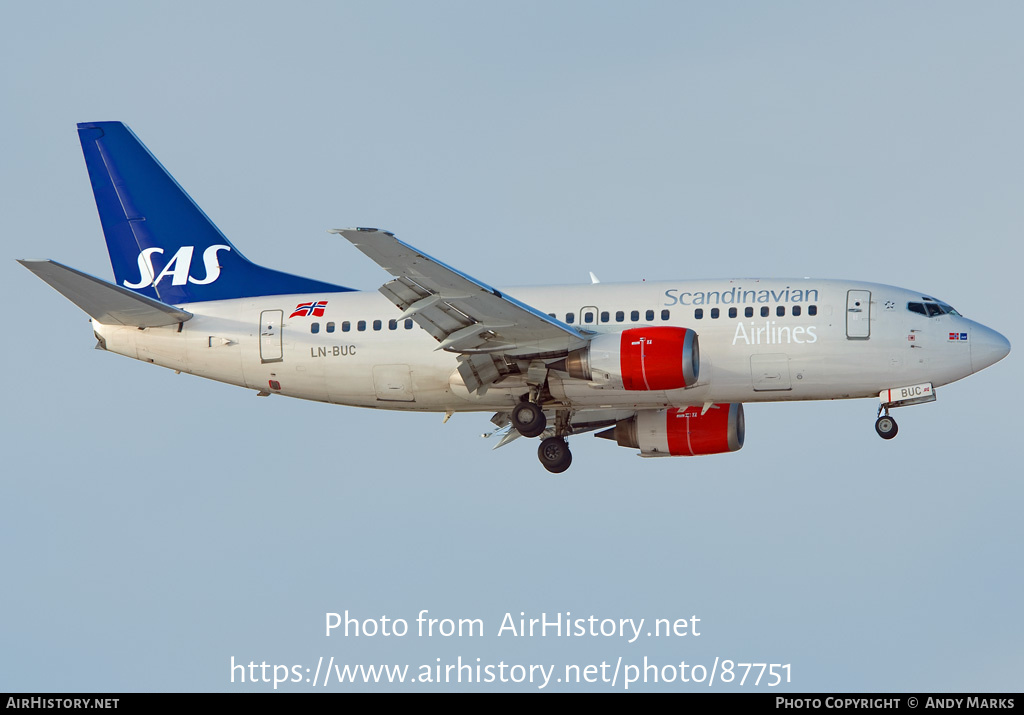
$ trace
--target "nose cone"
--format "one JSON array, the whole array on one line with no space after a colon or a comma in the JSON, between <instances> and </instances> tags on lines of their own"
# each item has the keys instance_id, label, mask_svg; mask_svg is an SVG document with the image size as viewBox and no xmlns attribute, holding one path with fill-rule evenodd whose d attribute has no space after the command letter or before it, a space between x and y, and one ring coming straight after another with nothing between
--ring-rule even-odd
<instances>
[{"instance_id":1,"label":"nose cone","mask_svg":"<svg viewBox=\"0 0 1024 715\"><path fill-rule=\"evenodd\" d=\"M977 372L994 364L1008 355L1011 347L1009 342L1002 334L983 326L979 326L971 333L971 360L973 372Z\"/></svg>"}]
</instances>

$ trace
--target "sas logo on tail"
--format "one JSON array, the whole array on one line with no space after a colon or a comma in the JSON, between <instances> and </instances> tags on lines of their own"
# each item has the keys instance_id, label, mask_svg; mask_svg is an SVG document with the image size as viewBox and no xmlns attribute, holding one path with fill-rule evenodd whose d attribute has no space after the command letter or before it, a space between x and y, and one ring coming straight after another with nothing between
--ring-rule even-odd
<instances>
[{"instance_id":1,"label":"sas logo on tail","mask_svg":"<svg viewBox=\"0 0 1024 715\"><path fill-rule=\"evenodd\" d=\"M220 277L221 267L218 262L217 253L222 250L231 251L231 246L218 244L206 247L202 257L206 276L199 280L191 275L191 265L195 246L181 246L157 276L153 264L153 254L164 254L164 249L157 247L146 248L138 255L138 264L140 275L139 281L134 283L124 280L123 285L131 290L158 285L165 277L170 276L173 285L178 286L190 283L197 285L208 285Z\"/></svg>"},{"instance_id":2,"label":"sas logo on tail","mask_svg":"<svg viewBox=\"0 0 1024 715\"><path fill-rule=\"evenodd\" d=\"M294 311L288 318L313 316L316 317L323 317L328 301L314 301L297 305Z\"/></svg>"},{"instance_id":3,"label":"sas logo on tail","mask_svg":"<svg viewBox=\"0 0 1024 715\"><path fill-rule=\"evenodd\" d=\"M962 333L950 332L948 340L951 341L968 341L968 333L964 332Z\"/></svg>"}]
</instances>

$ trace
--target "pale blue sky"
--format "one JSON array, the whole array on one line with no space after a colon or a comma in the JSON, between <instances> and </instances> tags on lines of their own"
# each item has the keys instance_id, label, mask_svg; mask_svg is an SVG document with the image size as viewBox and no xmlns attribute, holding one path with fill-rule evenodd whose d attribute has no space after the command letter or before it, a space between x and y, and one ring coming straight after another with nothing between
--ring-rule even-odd
<instances>
[{"instance_id":1,"label":"pale blue sky","mask_svg":"<svg viewBox=\"0 0 1024 715\"><path fill-rule=\"evenodd\" d=\"M1021 385L1014 355L984 373L939 390L937 403L898 411L900 437L888 444L874 436L874 401L747 406L747 445L735 455L644 461L608 442L576 438L572 470L557 479L543 470L525 439L494 453L483 439L488 415L406 415L268 398L95 351L86 316L13 261L49 257L106 278L111 274L74 123L124 120L249 259L292 272L373 291L387 275L327 228L376 225L494 286L587 281L590 270L606 281L764 275L857 278L927 291L1021 345L1018 291L1024 206L1024 52L1020 4L894 3L208 3L178 2L4 3L0 69L3 124L0 207L7 259L0 262L0 288L11 319L1 362L6 380L2 441L7 460L0 486L0 691L231 690L229 660L309 665L322 655L354 663L434 664L436 658L582 665L603 660L710 663L715 658L792 663L792 690L1021 690L1022 485L1016 465ZM499 639L492 636L506 611L620 618L701 617L701 638L628 644L606 639ZM438 616L485 619L484 639L326 639L322 627L327 610L412 619L425 607Z\"/></svg>"}]
</instances>

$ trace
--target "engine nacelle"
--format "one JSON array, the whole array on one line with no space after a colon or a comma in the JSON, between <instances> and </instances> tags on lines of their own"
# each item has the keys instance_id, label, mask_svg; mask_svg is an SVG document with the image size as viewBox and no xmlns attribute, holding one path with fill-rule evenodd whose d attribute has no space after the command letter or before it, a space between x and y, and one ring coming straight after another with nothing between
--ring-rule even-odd
<instances>
[{"instance_id":1,"label":"engine nacelle","mask_svg":"<svg viewBox=\"0 0 1024 715\"><path fill-rule=\"evenodd\" d=\"M738 451L743 445L745 428L743 406L738 403L713 405L703 416L701 407L677 408L639 411L631 418L620 421L612 428L596 435L603 438L614 439L621 446L640 449L643 457L668 456L694 456Z\"/></svg>"},{"instance_id":2,"label":"engine nacelle","mask_svg":"<svg viewBox=\"0 0 1024 715\"><path fill-rule=\"evenodd\" d=\"M573 377L612 387L621 387L627 390L643 391L680 389L695 384L699 374L699 356L698 335L691 329L661 326L628 329L618 333L602 334L593 338L587 347L571 352L565 361L566 371Z\"/></svg>"}]
</instances>

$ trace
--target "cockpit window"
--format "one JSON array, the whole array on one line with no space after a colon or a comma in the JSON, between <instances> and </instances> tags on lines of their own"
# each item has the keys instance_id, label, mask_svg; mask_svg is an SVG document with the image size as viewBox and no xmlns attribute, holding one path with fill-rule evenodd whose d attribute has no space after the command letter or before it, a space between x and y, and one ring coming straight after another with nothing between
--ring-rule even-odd
<instances>
[{"instance_id":1,"label":"cockpit window","mask_svg":"<svg viewBox=\"0 0 1024 715\"><path fill-rule=\"evenodd\" d=\"M924 299L928 302L921 303L915 302L910 302L906 305L909 311L930 317L934 317L947 314L960 315L957 311L947 304L941 303L932 299Z\"/></svg>"}]
</instances>

